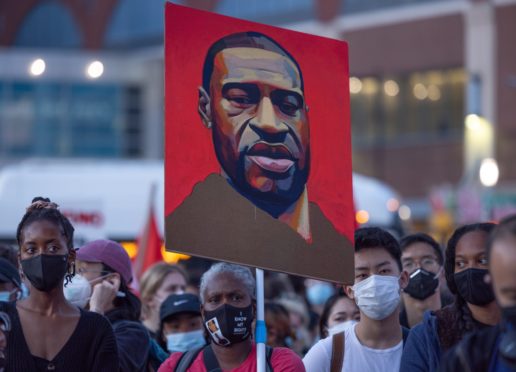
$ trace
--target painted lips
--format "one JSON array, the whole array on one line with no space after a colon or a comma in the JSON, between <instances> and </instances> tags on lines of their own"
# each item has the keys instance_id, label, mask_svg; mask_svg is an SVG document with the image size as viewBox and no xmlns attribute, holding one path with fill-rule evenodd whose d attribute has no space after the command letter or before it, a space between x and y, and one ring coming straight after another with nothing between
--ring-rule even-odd
<instances>
[{"instance_id":1,"label":"painted lips","mask_svg":"<svg viewBox=\"0 0 516 372\"><path fill-rule=\"evenodd\" d=\"M283 145L271 145L263 143L258 143L251 147L247 154L248 158L261 168L268 171L279 173L285 173L295 164L295 160L288 149Z\"/></svg>"},{"instance_id":2,"label":"painted lips","mask_svg":"<svg viewBox=\"0 0 516 372\"><path fill-rule=\"evenodd\" d=\"M266 170L274 172L283 173L287 171L294 165L294 161L287 159L276 159L263 156L249 156L250 159L260 167Z\"/></svg>"}]
</instances>

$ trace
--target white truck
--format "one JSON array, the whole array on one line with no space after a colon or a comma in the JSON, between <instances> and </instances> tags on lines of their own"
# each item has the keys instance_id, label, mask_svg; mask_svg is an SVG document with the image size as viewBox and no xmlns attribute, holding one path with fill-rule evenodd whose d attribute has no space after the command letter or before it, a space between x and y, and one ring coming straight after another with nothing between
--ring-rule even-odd
<instances>
[{"instance_id":1,"label":"white truck","mask_svg":"<svg viewBox=\"0 0 516 372\"><path fill-rule=\"evenodd\" d=\"M15 243L16 228L32 198L36 196L48 197L59 204L61 209L70 219L76 230L77 244L96 238L108 238L120 241L134 241L143 229L152 201L159 228L163 237L164 215L164 169L162 160L109 160L89 159L81 160L31 159L15 165L7 166L0 170L0 241ZM395 231L401 227L396 206L400 198L391 188L377 180L354 173L353 178L354 195L357 212L362 212L367 218L361 221L366 225L376 225ZM155 185L155 193L151 191Z\"/></svg>"}]
</instances>

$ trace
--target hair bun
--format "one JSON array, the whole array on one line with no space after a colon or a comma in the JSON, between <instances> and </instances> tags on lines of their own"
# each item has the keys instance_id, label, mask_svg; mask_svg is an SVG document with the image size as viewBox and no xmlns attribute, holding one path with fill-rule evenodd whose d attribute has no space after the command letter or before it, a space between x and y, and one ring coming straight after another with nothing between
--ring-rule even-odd
<instances>
[{"instance_id":1,"label":"hair bun","mask_svg":"<svg viewBox=\"0 0 516 372\"><path fill-rule=\"evenodd\" d=\"M36 209L41 209L45 208L52 209L58 209L58 205L56 203L52 202L51 202L49 198L37 197L33 198L31 205L25 210L28 212L32 211Z\"/></svg>"},{"instance_id":2,"label":"hair bun","mask_svg":"<svg viewBox=\"0 0 516 372\"><path fill-rule=\"evenodd\" d=\"M52 201L48 198L46 198L39 196L32 198L31 204L39 201L50 203Z\"/></svg>"}]
</instances>

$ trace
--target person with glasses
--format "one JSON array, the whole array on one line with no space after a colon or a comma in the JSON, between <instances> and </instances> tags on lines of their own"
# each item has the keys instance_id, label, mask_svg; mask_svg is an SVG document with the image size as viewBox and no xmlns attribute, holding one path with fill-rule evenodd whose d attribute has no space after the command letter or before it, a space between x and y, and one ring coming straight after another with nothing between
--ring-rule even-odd
<instances>
[{"instance_id":1,"label":"person with glasses","mask_svg":"<svg viewBox=\"0 0 516 372\"><path fill-rule=\"evenodd\" d=\"M129 288L133 278L130 259L127 253L119 243L109 240L95 240L79 248L77 252L77 280L74 280L75 284L65 291L65 296L77 305L86 307L92 312L104 315L110 322L113 328L117 344L121 371L147 371L152 345L150 337L146 329L140 322L141 308L141 302Z\"/></svg>"},{"instance_id":2,"label":"person with glasses","mask_svg":"<svg viewBox=\"0 0 516 372\"><path fill-rule=\"evenodd\" d=\"M5 302L17 300L21 296L22 290L22 284L20 276L17 268L13 265L7 259L0 257L0 301L5 301Z\"/></svg>"},{"instance_id":3,"label":"person with glasses","mask_svg":"<svg viewBox=\"0 0 516 372\"><path fill-rule=\"evenodd\" d=\"M438 371L442 355L459 343L469 333L490 327L498 324L501 318L500 311L496 303L493 290L491 284L486 281L488 272L488 264L485 249L489 236L495 225L491 223L476 223L463 226L457 229L450 238L447 245L444 264L444 271L449 291L455 295L454 303L439 310L425 312L422 322L411 329L401 360L400 372Z\"/></svg>"},{"instance_id":4,"label":"person with glasses","mask_svg":"<svg viewBox=\"0 0 516 372\"><path fill-rule=\"evenodd\" d=\"M440 309L442 306L440 286L443 270L443 254L439 245L431 236L423 233L416 233L405 237L400 241L400 245L402 253L401 258L403 269L409 273L409 284L403 291L402 297L404 308L400 315L400 323L409 329L422 321L424 312L428 310L434 311Z\"/></svg>"}]
</instances>

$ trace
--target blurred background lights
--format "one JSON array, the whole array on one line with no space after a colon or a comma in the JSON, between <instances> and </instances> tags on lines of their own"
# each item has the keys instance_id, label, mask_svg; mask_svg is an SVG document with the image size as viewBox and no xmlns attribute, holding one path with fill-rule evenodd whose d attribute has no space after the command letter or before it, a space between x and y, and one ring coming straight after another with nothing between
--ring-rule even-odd
<instances>
[{"instance_id":1,"label":"blurred background lights","mask_svg":"<svg viewBox=\"0 0 516 372\"><path fill-rule=\"evenodd\" d=\"M99 61L95 61L91 63L88 66L86 71L88 76L89 77L93 79L99 78L103 74L104 70L104 65Z\"/></svg>"},{"instance_id":2,"label":"blurred background lights","mask_svg":"<svg viewBox=\"0 0 516 372\"><path fill-rule=\"evenodd\" d=\"M406 205L401 205L398 211L398 213L400 218L405 221L409 220L411 216L411 212L410 208Z\"/></svg>"},{"instance_id":3,"label":"blurred background lights","mask_svg":"<svg viewBox=\"0 0 516 372\"><path fill-rule=\"evenodd\" d=\"M356 77L351 77L349 82L350 84L350 91L352 94L356 94L360 92L362 89L362 83L360 79Z\"/></svg>"},{"instance_id":4,"label":"blurred background lights","mask_svg":"<svg viewBox=\"0 0 516 372\"><path fill-rule=\"evenodd\" d=\"M369 213L365 210L360 210L356 212L356 222L359 224L364 224L368 222L370 218Z\"/></svg>"},{"instance_id":5,"label":"blurred background lights","mask_svg":"<svg viewBox=\"0 0 516 372\"><path fill-rule=\"evenodd\" d=\"M491 187L497 184L499 176L499 169L496 160L491 158L487 158L482 161L480 168L479 174L480 180L483 185L487 187Z\"/></svg>"},{"instance_id":6,"label":"blurred background lights","mask_svg":"<svg viewBox=\"0 0 516 372\"><path fill-rule=\"evenodd\" d=\"M433 84L428 86L428 98L433 101L437 101L441 98L441 94L440 90L438 86Z\"/></svg>"},{"instance_id":7,"label":"blurred background lights","mask_svg":"<svg viewBox=\"0 0 516 372\"><path fill-rule=\"evenodd\" d=\"M386 95L393 97L398 95L399 91L399 86L396 81L392 80L387 80L384 84L384 90Z\"/></svg>"},{"instance_id":8,"label":"blurred background lights","mask_svg":"<svg viewBox=\"0 0 516 372\"><path fill-rule=\"evenodd\" d=\"M370 77L362 79L362 90L363 94L369 95L373 95L377 93L380 87L379 85L380 83L377 79Z\"/></svg>"},{"instance_id":9,"label":"blurred background lights","mask_svg":"<svg viewBox=\"0 0 516 372\"><path fill-rule=\"evenodd\" d=\"M470 114L466 116L465 121L466 128L472 131L476 131L480 129L481 127L481 123L480 118L478 115L474 114Z\"/></svg>"},{"instance_id":10,"label":"blurred background lights","mask_svg":"<svg viewBox=\"0 0 516 372\"><path fill-rule=\"evenodd\" d=\"M39 76L43 74L46 68L46 64L44 60L40 58L38 58L31 63L29 70L31 75L35 76Z\"/></svg>"},{"instance_id":11,"label":"blurred background lights","mask_svg":"<svg viewBox=\"0 0 516 372\"><path fill-rule=\"evenodd\" d=\"M389 198L386 204L388 211L392 212L396 212L398 209L400 205L398 200L394 198Z\"/></svg>"},{"instance_id":12,"label":"blurred background lights","mask_svg":"<svg viewBox=\"0 0 516 372\"><path fill-rule=\"evenodd\" d=\"M419 100L423 100L427 98L428 96L428 91L426 87L422 84L420 83L418 83L414 85L413 92L414 96Z\"/></svg>"}]
</instances>

